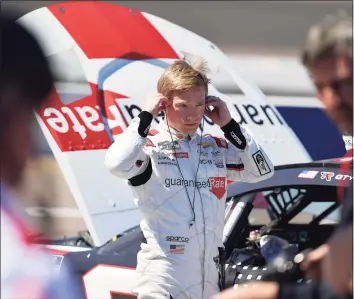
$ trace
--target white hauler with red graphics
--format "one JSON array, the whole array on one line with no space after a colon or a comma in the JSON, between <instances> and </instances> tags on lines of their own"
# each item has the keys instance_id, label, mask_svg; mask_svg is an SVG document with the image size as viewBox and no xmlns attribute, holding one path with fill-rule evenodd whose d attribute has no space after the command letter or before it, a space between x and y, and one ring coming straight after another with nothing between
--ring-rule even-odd
<instances>
[{"instance_id":1,"label":"white hauler with red graphics","mask_svg":"<svg viewBox=\"0 0 354 299\"><path fill-rule=\"evenodd\" d=\"M202 57L206 59L211 69L211 78L223 77L237 85L243 93L235 97L230 97L219 92L214 86L210 86L210 94L221 97L228 105L234 119L247 126L269 155L274 165L296 162L305 162L311 160L305 149L273 105L269 104L262 92L250 82L243 80L236 70L229 68L230 60L211 42L184 28L150 14L126 7L102 2L63 2L36 10L22 17L19 21L38 37L56 73L58 80L51 101L37 111L37 118L62 171L96 245L101 245L113 236L139 223L141 218L133 202L133 194L125 182L117 180L105 167L103 162L107 149L112 143L115 137L124 131L130 123L139 113L146 95L156 91L157 80L169 63L180 57ZM219 136L223 135L219 128L206 120L204 132ZM162 119L158 118L153 121L153 128Z\"/></svg>"}]
</instances>

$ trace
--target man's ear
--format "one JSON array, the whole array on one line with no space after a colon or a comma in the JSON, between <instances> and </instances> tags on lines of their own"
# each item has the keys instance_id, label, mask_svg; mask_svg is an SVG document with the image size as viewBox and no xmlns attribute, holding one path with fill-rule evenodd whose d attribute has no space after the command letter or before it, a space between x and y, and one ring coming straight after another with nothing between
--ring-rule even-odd
<instances>
[{"instance_id":1,"label":"man's ear","mask_svg":"<svg viewBox=\"0 0 354 299\"><path fill-rule=\"evenodd\" d=\"M167 99L163 99L161 102L161 106L165 109L169 107L170 105L171 107L172 101Z\"/></svg>"}]
</instances>

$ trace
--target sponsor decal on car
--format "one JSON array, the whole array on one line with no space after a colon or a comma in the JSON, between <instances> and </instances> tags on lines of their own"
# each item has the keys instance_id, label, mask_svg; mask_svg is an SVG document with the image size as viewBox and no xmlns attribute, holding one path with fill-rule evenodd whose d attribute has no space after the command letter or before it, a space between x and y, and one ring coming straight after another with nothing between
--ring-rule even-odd
<instances>
[{"instance_id":1,"label":"sponsor decal on car","mask_svg":"<svg viewBox=\"0 0 354 299\"><path fill-rule=\"evenodd\" d=\"M336 180L350 181L353 180L353 177L349 175L336 174L333 172L321 172L321 179L324 180L328 181L328 182L332 181L333 177Z\"/></svg>"},{"instance_id":2,"label":"sponsor decal on car","mask_svg":"<svg viewBox=\"0 0 354 299\"><path fill-rule=\"evenodd\" d=\"M321 172L321 179L323 179L329 182L330 181L331 181L335 174L336 173L330 172Z\"/></svg>"},{"instance_id":3,"label":"sponsor decal on car","mask_svg":"<svg viewBox=\"0 0 354 299\"><path fill-rule=\"evenodd\" d=\"M319 172L319 171L308 170L304 170L297 176L300 178L314 179Z\"/></svg>"}]
</instances>

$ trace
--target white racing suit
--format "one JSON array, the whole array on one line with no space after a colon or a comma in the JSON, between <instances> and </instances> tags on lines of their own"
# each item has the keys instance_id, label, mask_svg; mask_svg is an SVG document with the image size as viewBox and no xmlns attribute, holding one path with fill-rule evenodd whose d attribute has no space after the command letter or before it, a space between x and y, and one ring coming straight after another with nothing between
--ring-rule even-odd
<instances>
[{"instance_id":1,"label":"white racing suit","mask_svg":"<svg viewBox=\"0 0 354 299\"><path fill-rule=\"evenodd\" d=\"M271 177L274 171L272 163L261 148L250 135L233 120L222 129L230 141L208 135L202 137L198 134L184 135L175 131L161 121L155 129L148 131L153 117L150 113L143 111L117 139L108 150L105 160L106 167L116 176L127 180L133 190L136 205L142 214L141 228L146 241L142 243L138 258L137 271L140 275L132 292L140 299L150 298L197 299L209 298L219 292L218 263L218 248L223 246L222 240L224 220L227 179L236 181L257 182Z\"/></svg>"}]
</instances>

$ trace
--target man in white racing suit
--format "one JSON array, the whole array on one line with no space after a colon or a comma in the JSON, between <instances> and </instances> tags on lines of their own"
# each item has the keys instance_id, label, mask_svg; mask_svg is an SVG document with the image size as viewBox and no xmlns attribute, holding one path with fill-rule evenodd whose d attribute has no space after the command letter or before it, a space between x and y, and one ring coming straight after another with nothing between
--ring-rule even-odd
<instances>
[{"instance_id":1,"label":"man in white racing suit","mask_svg":"<svg viewBox=\"0 0 354 299\"><path fill-rule=\"evenodd\" d=\"M226 104L219 97L207 96L209 80L205 74L205 63L193 66L182 60L178 60L167 69L159 80L157 87L159 94L149 99L145 108L131 123L127 130L122 133L111 146L106 154L105 165L114 175L127 180L133 191L136 204L143 216L141 227L144 237L138 257L137 271L140 275L133 291L139 299L154 298L189 298L198 299L209 298L220 291L218 270L219 248L223 247L222 239L223 231L227 180L257 182L271 177L274 171L273 166L266 154L253 138L251 134L232 119ZM225 138L216 137L196 133L204 114L223 130ZM165 112L165 120L159 123L156 128L149 131L151 123L161 110Z\"/></svg>"}]
</instances>

